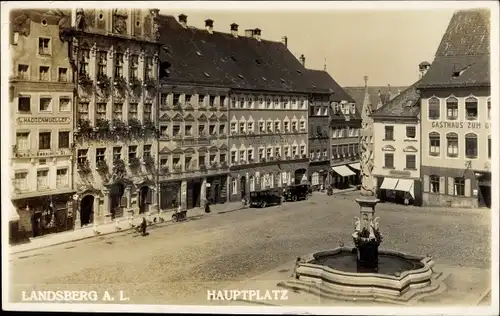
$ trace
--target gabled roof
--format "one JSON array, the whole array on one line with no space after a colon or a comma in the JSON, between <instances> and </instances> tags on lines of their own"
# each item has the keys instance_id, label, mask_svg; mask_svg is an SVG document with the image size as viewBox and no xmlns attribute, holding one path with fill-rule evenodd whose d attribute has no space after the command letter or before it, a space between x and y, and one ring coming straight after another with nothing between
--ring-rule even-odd
<instances>
[{"instance_id":1,"label":"gabled roof","mask_svg":"<svg viewBox=\"0 0 500 316\"><path fill-rule=\"evenodd\" d=\"M387 103L377 110L376 110L370 115L374 118L400 117L415 118L419 115L420 111L420 96L417 92L417 88L418 82L409 87Z\"/></svg>"},{"instance_id":2,"label":"gabled roof","mask_svg":"<svg viewBox=\"0 0 500 316\"><path fill-rule=\"evenodd\" d=\"M447 29L436 52L434 61L419 84L419 88L446 87L479 86L490 86L490 11L487 9L473 9L454 12Z\"/></svg>"},{"instance_id":3,"label":"gabled roof","mask_svg":"<svg viewBox=\"0 0 500 316\"><path fill-rule=\"evenodd\" d=\"M408 88L407 87L401 86L368 86L368 91L370 103L373 112L376 110L380 100L381 105L385 104L392 98L402 91ZM366 87L344 87L343 89L355 100L358 111L362 111L365 97Z\"/></svg>"},{"instance_id":4,"label":"gabled roof","mask_svg":"<svg viewBox=\"0 0 500 316\"><path fill-rule=\"evenodd\" d=\"M305 68L282 43L265 40L258 40L244 36L235 37L230 34L215 31L211 33L205 30L189 27L185 28L177 22L173 16L160 16L160 41L163 45L160 55L160 62L170 64L168 77L162 79L162 83L185 83L225 87L235 89L289 92L311 92L312 88L305 73Z\"/></svg>"},{"instance_id":5,"label":"gabled roof","mask_svg":"<svg viewBox=\"0 0 500 316\"><path fill-rule=\"evenodd\" d=\"M329 91L332 93L330 101L334 101L338 102L342 101L355 102L350 95L346 93L334 79L330 76L328 72L322 70L306 69L306 73L309 79L313 86L313 89L319 89L325 91Z\"/></svg>"}]
</instances>

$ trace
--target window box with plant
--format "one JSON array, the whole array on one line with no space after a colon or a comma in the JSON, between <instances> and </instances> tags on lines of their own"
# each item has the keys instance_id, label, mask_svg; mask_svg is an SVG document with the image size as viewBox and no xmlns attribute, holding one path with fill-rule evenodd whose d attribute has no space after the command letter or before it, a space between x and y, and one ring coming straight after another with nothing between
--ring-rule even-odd
<instances>
[{"instance_id":1,"label":"window box with plant","mask_svg":"<svg viewBox=\"0 0 500 316\"><path fill-rule=\"evenodd\" d=\"M155 79L151 77L146 77L144 81L144 87L150 88L155 87L156 87L157 83Z\"/></svg>"},{"instance_id":2,"label":"window box with plant","mask_svg":"<svg viewBox=\"0 0 500 316\"><path fill-rule=\"evenodd\" d=\"M110 128L111 126L109 120L105 119L99 119L96 121L95 132L101 137L108 137L110 134L111 129Z\"/></svg>"},{"instance_id":3,"label":"window box with plant","mask_svg":"<svg viewBox=\"0 0 500 316\"><path fill-rule=\"evenodd\" d=\"M113 168L112 170L113 174L119 177L125 175L126 171L126 166L124 160L120 159L115 159L113 162Z\"/></svg>"},{"instance_id":4,"label":"window box with plant","mask_svg":"<svg viewBox=\"0 0 500 316\"><path fill-rule=\"evenodd\" d=\"M160 170L162 174L167 175L170 173L170 168L167 166L162 166Z\"/></svg>"},{"instance_id":5,"label":"window box with plant","mask_svg":"<svg viewBox=\"0 0 500 316\"><path fill-rule=\"evenodd\" d=\"M227 135L224 133L220 134L219 133L219 138L223 139L227 138Z\"/></svg>"},{"instance_id":6,"label":"window box with plant","mask_svg":"<svg viewBox=\"0 0 500 316\"><path fill-rule=\"evenodd\" d=\"M228 166L227 162L225 161L224 160L221 164L222 169L223 168L227 168Z\"/></svg>"},{"instance_id":7,"label":"window box with plant","mask_svg":"<svg viewBox=\"0 0 500 316\"><path fill-rule=\"evenodd\" d=\"M111 123L111 131L114 136L120 137L124 137L128 136L128 131L127 126L123 120L114 118Z\"/></svg>"},{"instance_id":8,"label":"window box with plant","mask_svg":"<svg viewBox=\"0 0 500 316\"><path fill-rule=\"evenodd\" d=\"M114 81L113 83L115 87L121 90L124 90L126 88L127 84L127 83L124 77L119 75L114 77Z\"/></svg>"},{"instance_id":9,"label":"window box with plant","mask_svg":"<svg viewBox=\"0 0 500 316\"><path fill-rule=\"evenodd\" d=\"M252 158L251 157L248 161L249 165L250 164L254 163L254 159Z\"/></svg>"},{"instance_id":10,"label":"window box with plant","mask_svg":"<svg viewBox=\"0 0 500 316\"><path fill-rule=\"evenodd\" d=\"M107 162L104 160L98 160L96 164L96 171L101 175L107 175L109 171L109 168Z\"/></svg>"},{"instance_id":11,"label":"window box with plant","mask_svg":"<svg viewBox=\"0 0 500 316\"><path fill-rule=\"evenodd\" d=\"M140 168L141 164L141 162L138 157L129 157L129 166L132 170L136 170Z\"/></svg>"},{"instance_id":12,"label":"window box with plant","mask_svg":"<svg viewBox=\"0 0 500 316\"><path fill-rule=\"evenodd\" d=\"M78 81L81 85L86 86L92 85L92 81L88 73L84 72L81 72L78 77Z\"/></svg>"},{"instance_id":13,"label":"window box with plant","mask_svg":"<svg viewBox=\"0 0 500 316\"><path fill-rule=\"evenodd\" d=\"M102 91L107 91L110 89L111 85L110 79L107 75L100 73L102 74L98 74L97 79L97 84Z\"/></svg>"},{"instance_id":14,"label":"window box with plant","mask_svg":"<svg viewBox=\"0 0 500 316\"><path fill-rule=\"evenodd\" d=\"M77 124L75 135L78 138L83 138L88 139L92 137L93 135L94 130L89 120L79 120Z\"/></svg>"},{"instance_id":15,"label":"window box with plant","mask_svg":"<svg viewBox=\"0 0 500 316\"><path fill-rule=\"evenodd\" d=\"M128 127L131 134L132 135L136 137L139 137L143 135L143 130L141 122L138 119L134 118L133 118L128 120Z\"/></svg>"},{"instance_id":16,"label":"window box with plant","mask_svg":"<svg viewBox=\"0 0 500 316\"><path fill-rule=\"evenodd\" d=\"M145 120L143 127L145 135L157 137L159 136L159 129L158 131L153 121L151 120Z\"/></svg>"},{"instance_id":17,"label":"window box with plant","mask_svg":"<svg viewBox=\"0 0 500 316\"><path fill-rule=\"evenodd\" d=\"M142 85L140 80L136 77L131 77L129 81L129 85L131 90L136 96L140 96L142 92Z\"/></svg>"},{"instance_id":18,"label":"window box with plant","mask_svg":"<svg viewBox=\"0 0 500 316\"><path fill-rule=\"evenodd\" d=\"M155 167L155 161L153 157L154 156L148 155L147 154L144 158L144 163L147 169L149 170Z\"/></svg>"},{"instance_id":19,"label":"window box with plant","mask_svg":"<svg viewBox=\"0 0 500 316\"><path fill-rule=\"evenodd\" d=\"M92 172L90 165L90 162L86 159L82 161L80 161L78 162L77 167L78 172L84 175L89 174Z\"/></svg>"},{"instance_id":20,"label":"window box with plant","mask_svg":"<svg viewBox=\"0 0 500 316\"><path fill-rule=\"evenodd\" d=\"M261 163L266 163L267 159L266 161L266 158L262 157L260 160Z\"/></svg>"},{"instance_id":21,"label":"window box with plant","mask_svg":"<svg viewBox=\"0 0 500 316\"><path fill-rule=\"evenodd\" d=\"M207 166L204 164L200 164L199 169L202 171L206 171L207 170Z\"/></svg>"},{"instance_id":22,"label":"window box with plant","mask_svg":"<svg viewBox=\"0 0 500 316\"><path fill-rule=\"evenodd\" d=\"M211 164L211 168L214 169L218 169L218 163L216 162L212 162Z\"/></svg>"},{"instance_id":23,"label":"window box with plant","mask_svg":"<svg viewBox=\"0 0 500 316\"><path fill-rule=\"evenodd\" d=\"M174 167L174 171L178 173L182 172L182 166L180 165L175 165Z\"/></svg>"}]
</instances>

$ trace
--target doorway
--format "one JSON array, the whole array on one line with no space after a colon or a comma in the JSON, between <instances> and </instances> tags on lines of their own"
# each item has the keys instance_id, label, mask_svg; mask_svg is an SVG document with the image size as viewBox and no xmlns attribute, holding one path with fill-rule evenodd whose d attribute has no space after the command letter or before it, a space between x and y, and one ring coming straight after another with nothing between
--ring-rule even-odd
<instances>
[{"instance_id":1,"label":"doorway","mask_svg":"<svg viewBox=\"0 0 500 316\"><path fill-rule=\"evenodd\" d=\"M200 207L201 203L200 204L201 190L202 184L198 182L194 182L192 188L192 207Z\"/></svg>"},{"instance_id":2,"label":"doorway","mask_svg":"<svg viewBox=\"0 0 500 316\"><path fill-rule=\"evenodd\" d=\"M243 199L246 195L246 177L244 176L243 175L240 179L240 199Z\"/></svg>"},{"instance_id":3,"label":"doorway","mask_svg":"<svg viewBox=\"0 0 500 316\"><path fill-rule=\"evenodd\" d=\"M151 191L149 187L148 186L144 186L140 188L139 193L139 213L141 214L146 212L147 210L148 212L148 206L151 202Z\"/></svg>"},{"instance_id":4,"label":"doorway","mask_svg":"<svg viewBox=\"0 0 500 316\"><path fill-rule=\"evenodd\" d=\"M302 168L295 171L295 184L299 184L301 183L303 178L307 171L306 169Z\"/></svg>"},{"instance_id":5,"label":"doorway","mask_svg":"<svg viewBox=\"0 0 500 316\"><path fill-rule=\"evenodd\" d=\"M489 186L483 185L479 185L478 203L480 207L484 207L491 208L491 187Z\"/></svg>"},{"instance_id":6,"label":"doorway","mask_svg":"<svg viewBox=\"0 0 500 316\"><path fill-rule=\"evenodd\" d=\"M94 196L90 195L86 195L81 201L80 206L80 219L81 227L83 227L93 223L93 219L94 213L93 214L94 206Z\"/></svg>"},{"instance_id":7,"label":"doorway","mask_svg":"<svg viewBox=\"0 0 500 316\"><path fill-rule=\"evenodd\" d=\"M109 195L110 205L111 219L117 218L118 217L122 217L123 215L122 199L124 194L125 188L126 187L122 184L120 183L116 183L111 186Z\"/></svg>"}]
</instances>

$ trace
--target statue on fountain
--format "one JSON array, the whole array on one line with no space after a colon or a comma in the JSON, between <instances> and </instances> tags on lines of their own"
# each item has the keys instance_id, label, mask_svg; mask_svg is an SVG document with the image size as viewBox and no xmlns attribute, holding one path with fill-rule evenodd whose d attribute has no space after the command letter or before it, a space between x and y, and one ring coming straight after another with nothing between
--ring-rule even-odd
<instances>
[{"instance_id":1,"label":"statue on fountain","mask_svg":"<svg viewBox=\"0 0 500 316\"><path fill-rule=\"evenodd\" d=\"M358 217L354 217L354 232L352 235L357 252L357 256L358 268L362 270L366 270L374 272L377 272L378 262L378 248L382 241L382 236L379 230L379 217L373 218L374 208L368 207L363 207L366 201L359 200L358 202L362 206L361 215L362 220Z\"/></svg>"}]
</instances>

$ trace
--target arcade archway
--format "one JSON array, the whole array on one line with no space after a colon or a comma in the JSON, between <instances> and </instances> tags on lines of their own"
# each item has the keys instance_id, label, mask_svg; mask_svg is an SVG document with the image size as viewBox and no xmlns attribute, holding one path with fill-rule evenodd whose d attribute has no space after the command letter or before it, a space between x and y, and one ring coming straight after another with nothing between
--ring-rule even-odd
<instances>
[{"instance_id":1,"label":"arcade archway","mask_svg":"<svg viewBox=\"0 0 500 316\"><path fill-rule=\"evenodd\" d=\"M305 177L307 170L304 168L300 168L302 169L297 169L294 174L294 176L295 184L299 184L302 183L303 179L307 179L307 177Z\"/></svg>"}]
</instances>

